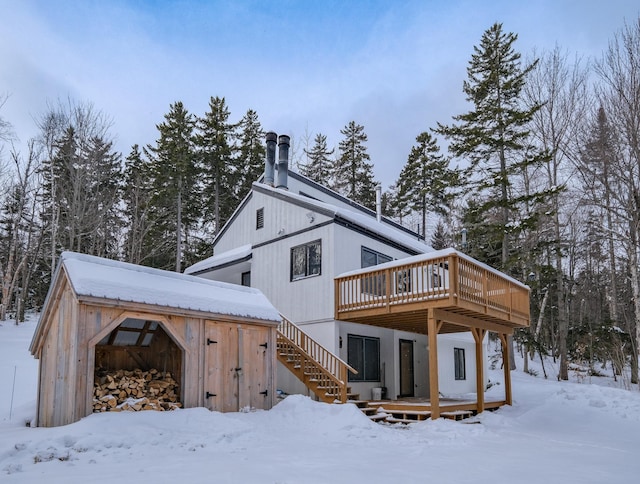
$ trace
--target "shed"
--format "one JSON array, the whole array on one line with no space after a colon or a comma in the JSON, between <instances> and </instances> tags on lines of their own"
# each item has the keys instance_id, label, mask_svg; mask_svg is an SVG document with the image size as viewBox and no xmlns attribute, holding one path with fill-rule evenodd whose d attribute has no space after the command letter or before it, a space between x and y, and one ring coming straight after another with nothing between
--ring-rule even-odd
<instances>
[{"instance_id":1,"label":"shed","mask_svg":"<svg viewBox=\"0 0 640 484\"><path fill-rule=\"evenodd\" d=\"M105 395L98 393L98 386L119 386L111 381L115 375L130 375L131 380L154 380L160 374L166 381L156 382L155 388L174 385L170 400L184 408L203 406L216 411L237 411L244 408L269 409L275 402L275 362L276 332L281 316L262 293L256 289L65 251L54 275L30 348L31 353L39 360L39 372L36 425L48 427L68 424L101 409L100 401L106 401L108 409L122 410L122 406L111 399L118 390L132 405L144 398L154 401L149 395L132 394L128 384Z\"/></svg>"}]
</instances>

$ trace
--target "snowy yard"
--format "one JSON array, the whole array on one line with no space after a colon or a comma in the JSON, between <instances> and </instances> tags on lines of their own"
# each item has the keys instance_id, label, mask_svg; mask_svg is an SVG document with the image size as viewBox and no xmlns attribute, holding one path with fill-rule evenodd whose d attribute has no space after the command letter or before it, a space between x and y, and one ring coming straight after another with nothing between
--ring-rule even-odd
<instances>
[{"instance_id":1,"label":"snowy yard","mask_svg":"<svg viewBox=\"0 0 640 484\"><path fill-rule=\"evenodd\" d=\"M410 426L373 423L352 405L325 405L301 396L289 396L270 411L225 414L210 412L202 408L163 412L95 414L72 425L55 428L28 428L25 424L35 413L37 363L27 351L37 321L33 320L18 326L8 321L0 324L0 477L1 483L83 483L87 482L220 483L450 483L636 483L640 474L640 392L612 388L610 378L591 379L593 383L563 383L513 371L514 405L461 422L445 420L419 422ZM491 381L500 382L502 373L500 369L489 373ZM503 387L499 384L491 388L488 395L502 395Z\"/></svg>"}]
</instances>

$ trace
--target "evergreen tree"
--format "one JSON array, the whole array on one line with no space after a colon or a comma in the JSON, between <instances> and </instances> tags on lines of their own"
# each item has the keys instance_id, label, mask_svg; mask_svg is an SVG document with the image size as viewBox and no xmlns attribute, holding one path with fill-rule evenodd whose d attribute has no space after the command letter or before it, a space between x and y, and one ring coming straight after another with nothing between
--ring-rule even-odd
<instances>
[{"instance_id":1,"label":"evergreen tree","mask_svg":"<svg viewBox=\"0 0 640 484\"><path fill-rule=\"evenodd\" d=\"M218 232L235 208L237 201L236 197L237 193L234 189L235 185L241 178L241 172L233 162L236 149L234 145L237 125L229 122L230 112L223 97L210 97L209 110L198 122L199 132L196 139L203 175L203 195L206 202L203 215L214 223L214 234Z\"/></svg>"},{"instance_id":2,"label":"evergreen tree","mask_svg":"<svg viewBox=\"0 0 640 484\"><path fill-rule=\"evenodd\" d=\"M125 222L127 230L125 236L124 256L126 261L131 263L140 264L145 261L144 244L145 235L149 228L149 212L152 195L152 185L151 168L147 161L143 159L138 145L134 145L125 161L123 194Z\"/></svg>"},{"instance_id":3,"label":"evergreen tree","mask_svg":"<svg viewBox=\"0 0 640 484\"><path fill-rule=\"evenodd\" d=\"M423 237L426 241L426 231L427 213L432 212L444 215L454 186L457 182L456 172L449 169L449 161L441 154L435 139L427 132L423 132L415 138L418 144L412 148L407 161L401 172L396 184L398 188L398 208L404 206L419 213L422 218L421 228Z\"/></svg>"},{"instance_id":4,"label":"evergreen tree","mask_svg":"<svg viewBox=\"0 0 640 484\"><path fill-rule=\"evenodd\" d=\"M465 159L469 164L467 175L476 176L468 180L481 196L477 198L482 204L476 208L482 213L486 213L486 228L496 233L491 239L499 239L500 250L499 267L506 272L514 273L512 240L523 229L535 224L535 211L524 210L520 212L522 205L542 198L544 194L538 193L518 194L515 189L514 180L526 169L545 160L546 155L530 146L528 125L539 106L522 107L522 91L528 73L536 66L536 62L521 67L520 54L512 47L518 35L503 32L502 24L496 23L483 34L479 47L474 47L474 53L467 69L468 79L463 85L463 91L473 106L472 111L453 117L458 123L451 126L439 124L436 131L450 140L449 149L454 156Z\"/></svg>"},{"instance_id":5,"label":"evergreen tree","mask_svg":"<svg viewBox=\"0 0 640 484\"><path fill-rule=\"evenodd\" d=\"M183 262L185 250L189 254L191 247L185 242L190 240L189 234L196 230L201 217L201 190L199 184L199 173L195 162L194 143L194 119L180 101L171 105L163 123L156 125L160 135L154 146L148 145L144 151L149 160L153 194L150 201L149 217L150 229L144 236L144 252L148 256L143 262L156 268L181 270Z\"/></svg>"},{"instance_id":6,"label":"evergreen tree","mask_svg":"<svg viewBox=\"0 0 640 484\"><path fill-rule=\"evenodd\" d=\"M367 137L364 131L364 127L352 121L340 131L344 138L339 144L340 154L334 165L335 188L338 192L359 203L371 209L375 209L375 182L373 174L373 167L368 161L370 157L367 152L365 144Z\"/></svg>"},{"instance_id":7,"label":"evergreen tree","mask_svg":"<svg viewBox=\"0 0 640 484\"><path fill-rule=\"evenodd\" d=\"M240 129L239 138L238 156L236 162L237 168L238 180L234 189L234 198L236 202L243 199L249 192L253 183L258 180L264 170L266 151L264 143L264 132L260 123L256 112L250 109L241 120L239 125ZM235 206L230 208L234 210Z\"/></svg>"},{"instance_id":8,"label":"evergreen tree","mask_svg":"<svg viewBox=\"0 0 640 484\"><path fill-rule=\"evenodd\" d=\"M453 246L451 234L448 231L444 223L440 219L436 225L434 232L431 238L431 247L437 250L448 248Z\"/></svg>"},{"instance_id":9,"label":"evergreen tree","mask_svg":"<svg viewBox=\"0 0 640 484\"><path fill-rule=\"evenodd\" d=\"M330 188L332 187L332 163L331 156L334 152L334 149L328 150L327 145L327 137L319 133L315 137L313 147L309 150L304 149L309 163L301 166L301 173L311 179L321 184Z\"/></svg>"},{"instance_id":10,"label":"evergreen tree","mask_svg":"<svg viewBox=\"0 0 640 484\"><path fill-rule=\"evenodd\" d=\"M43 163L45 205L56 211L45 215L48 221L55 224L55 229L50 234L58 251L69 250L105 257L117 257L119 248L117 244L119 236L120 218L118 203L120 199L120 155L113 151L111 142L98 135L86 138L70 124L61 136L54 143L53 157Z\"/></svg>"}]
</instances>

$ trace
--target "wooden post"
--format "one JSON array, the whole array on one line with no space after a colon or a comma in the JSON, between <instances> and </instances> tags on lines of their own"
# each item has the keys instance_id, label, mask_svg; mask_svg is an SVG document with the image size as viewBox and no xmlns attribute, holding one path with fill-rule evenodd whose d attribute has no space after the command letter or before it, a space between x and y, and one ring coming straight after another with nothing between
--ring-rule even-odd
<instances>
[{"instance_id":1,"label":"wooden post","mask_svg":"<svg viewBox=\"0 0 640 484\"><path fill-rule=\"evenodd\" d=\"M473 335L475 342L476 370L476 382L477 404L477 413L480 413L484 411L484 366L483 347L482 343L487 330L479 328L472 328L471 331Z\"/></svg>"},{"instance_id":2,"label":"wooden post","mask_svg":"<svg viewBox=\"0 0 640 484\"><path fill-rule=\"evenodd\" d=\"M500 334L499 336L501 341L502 349L502 355L504 375L505 391L505 403L508 405L512 405L512 397L511 382L509 360L509 355L508 334Z\"/></svg>"},{"instance_id":3,"label":"wooden post","mask_svg":"<svg viewBox=\"0 0 640 484\"><path fill-rule=\"evenodd\" d=\"M439 398L438 367L437 342L437 337L439 326L434 316L433 310L429 308L427 322L429 349L429 375L430 395L431 417L433 419L438 419L440 415Z\"/></svg>"}]
</instances>

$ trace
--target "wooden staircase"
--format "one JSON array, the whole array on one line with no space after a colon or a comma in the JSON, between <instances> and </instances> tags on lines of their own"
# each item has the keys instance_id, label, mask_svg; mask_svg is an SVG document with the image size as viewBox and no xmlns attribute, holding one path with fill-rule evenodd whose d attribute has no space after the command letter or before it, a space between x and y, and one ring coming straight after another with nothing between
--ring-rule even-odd
<instances>
[{"instance_id":1,"label":"wooden staircase","mask_svg":"<svg viewBox=\"0 0 640 484\"><path fill-rule=\"evenodd\" d=\"M311 338L292 322L283 317L283 321L279 326L277 332L277 359L282 363L317 396L320 401L331 403L346 403L348 399L357 399L358 395L350 394L350 390L347 384L347 376L349 371L357 375L357 371Z\"/></svg>"}]
</instances>

